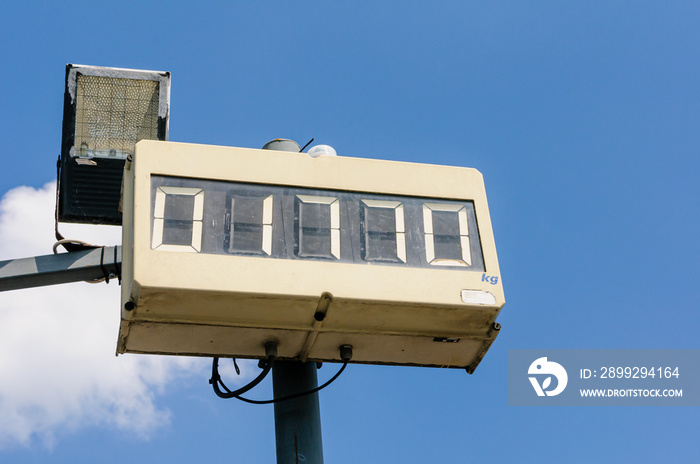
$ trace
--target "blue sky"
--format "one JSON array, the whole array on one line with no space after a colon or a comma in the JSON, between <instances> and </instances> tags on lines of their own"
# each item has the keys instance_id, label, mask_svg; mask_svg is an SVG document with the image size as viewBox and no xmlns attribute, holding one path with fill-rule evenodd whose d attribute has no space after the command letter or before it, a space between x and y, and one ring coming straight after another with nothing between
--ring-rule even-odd
<instances>
[{"instance_id":1,"label":"blue sky","mask_svg":"<svg viewBox=\"0 0 700 464\"><path fill-rule=\"evenodd\" d=\"M269 2L265 7L252 2L24 2L5 5L0 20L2 171L0 178L0 260L51 253L51 188L60 141L65 63L171 71L172 75L170 141L258 148L277 136L332 145L340 155L473 167L484 174L507 304L500 315L501 334L474 375L455 370L352 365L321 397L325 462L549 462L556 456L567 462L693 462L700 456L697 434L700 418L694 407L511 407L507 398L507 353L510 348L698 348L700 197L700 6L691 1L462 2ZM116 286L70 285L55 289L23 290L0 295L0 413L0 461L18 463L201 461L275 462L273 408L218 399L208 386L207 362L132 356L113 357L119 306ZM318 372L321 379L330 378L336 367L327 365ZM265 399L272 389L267 382L256 394ZM114 241L119 231L99 232Z\"/></svg>"}]
</instances>

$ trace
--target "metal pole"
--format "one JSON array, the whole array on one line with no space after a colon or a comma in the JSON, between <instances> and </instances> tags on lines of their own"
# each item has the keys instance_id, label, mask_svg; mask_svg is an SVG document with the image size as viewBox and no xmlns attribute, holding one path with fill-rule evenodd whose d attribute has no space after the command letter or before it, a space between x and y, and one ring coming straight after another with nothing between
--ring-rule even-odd
<instances>
[{"instance_id":1,"label":"metal pole","mask_svg":"<svg viewBox=\"0 0 700 464\"><path fill-rule=\"evenodd\" d=\"M323 458L319 398L317 392L297 398L275 403L274 408L277 464L295 464L302 463L323 464ZM275 361L272 368L274 398L280 398L301 392L311 390L317 387L317 364L311 362Z\"/></svg>"},{"instance_id":2,"label":"metal pole","mask_svg":"<svg viewBox=\"0 0 700 464\"><path fill-rule=\"evenodd\" d=\"M277 464L323 464L323 457L319 399L317 392L309 395L274 403L274 409ZM305 363L292 361L274 361L272 369L274 398L277 399L298 393L311 390L318 386L316 363L310 362ZM265 144L264 149L295 152L301 151L299 145L294 141L282 139L276 139Z\"/></svg>"}]
</instances>

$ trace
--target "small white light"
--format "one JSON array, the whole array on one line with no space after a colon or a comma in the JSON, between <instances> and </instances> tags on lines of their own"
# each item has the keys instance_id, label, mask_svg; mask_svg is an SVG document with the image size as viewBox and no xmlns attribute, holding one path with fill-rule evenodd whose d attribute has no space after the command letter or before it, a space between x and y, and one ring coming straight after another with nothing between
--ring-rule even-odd
<instances>
[{"instance_id":1,"label":"small white light","mask_svg":"<svg viewBox=\"0 0 700 464\"><path fill-rule=\"evenodd\" d=\"M461 290L461 297L463 302L468 304L491 305L496 305L496 300L495 296L491 293L486 291L476 290Z\"/></svg>"},{"instance_id":2,"label":"small white light","mask_svg":"<svg viewBox=\"0 0 700 464\"><path fill-rule=\"evenodd\" d=\"M316 158L322 155L327 156L337 156L336 150L332 147L328 145L317 145L310 148L307 153L311 158Z\"/></svg>"}]
</instances>

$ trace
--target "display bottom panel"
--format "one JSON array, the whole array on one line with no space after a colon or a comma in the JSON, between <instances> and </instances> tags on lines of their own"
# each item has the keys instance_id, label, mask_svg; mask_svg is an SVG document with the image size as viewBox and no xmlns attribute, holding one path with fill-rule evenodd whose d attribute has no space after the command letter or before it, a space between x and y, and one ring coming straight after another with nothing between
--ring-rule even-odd
<instances>
[{"instance_id":1,"label":"display bottom panel","mask_svg":"<svg viewBox=\"0 0 700 464\"><path fill-rule=\"evenodd\" d=\"M499 332L494 331L486 338L477 339L465 338L424 337L339 333L318 333L290 330L277 330L140 322L121 325L118 353L135 353L229 357L265 359L265 341L278 341L278 359L329 362L341 362L338 349L342 345L351 345L353 349L353 363L360 363L417 366L475 369Z\"/></svg>"}]
</instances>

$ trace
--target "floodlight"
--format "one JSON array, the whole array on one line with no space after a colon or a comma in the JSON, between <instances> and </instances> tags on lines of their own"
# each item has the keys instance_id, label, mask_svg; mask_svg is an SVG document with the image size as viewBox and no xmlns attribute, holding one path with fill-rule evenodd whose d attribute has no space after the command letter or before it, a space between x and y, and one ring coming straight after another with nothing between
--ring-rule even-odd
<instances>
[{"instance_id":1,"label":"floodlight","mask_svg":"<svg viewBox=\"0 0 700 464\"><path fill-rule=\"evenodd\" d=\"M170 72L162 72L88 66L67 64L66 75L61 156L59 162L57 215L60 222L93 223L118 225L122 223L119 207L123 168L126 157L134 152L136 142L143 139L156 140L167 140L169 113Z\"/></svg>"}]
</instances>

